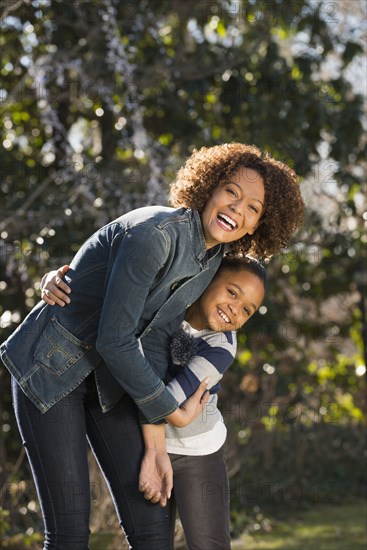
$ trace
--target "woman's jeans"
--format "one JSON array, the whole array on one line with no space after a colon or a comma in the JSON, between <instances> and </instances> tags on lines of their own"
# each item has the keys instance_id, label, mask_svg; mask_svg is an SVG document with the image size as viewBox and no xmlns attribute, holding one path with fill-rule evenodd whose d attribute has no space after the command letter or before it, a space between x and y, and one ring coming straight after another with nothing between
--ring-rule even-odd
<instances>
[{"instance_id":1,"label":"woman's jeans","mask_svg":"<svg viewBox=\"0 0 367 550\"><path fill-rule=\"evenodd\" d=\"M138 409L126 394L111 411L102 414L92 374L72 392L57 403L47 413L41 414L13 380L13 399L16 416L23 443L26 449L40 501L45 527L45 537L44 550L84 550L88 549L90 504L90 488L87 458L87 437L107 482L115 504L120 523L124 529L130 544L134 550L169 550L171 546L170 534L174 518L169 517L169 509L146 501L138 489L138 479L144 448L138 417Z\"/></svg>"},{"instance_id":2,"label":"woman's jeans","mask_svg":"<svg viewBox=\"0 0 367 550\"><path fill-rule=\"evenodd\" d=\"M92 374L72 392L42 415L24 394L13 378L12 383L14 408L20 432L30 463L41 506L45 528L44 550L87 550L89 537L90 491L87 457L87 437L110 489L121 525L133 550L172 550L175 516L177 506L190 550L226 550L230 548L229 522L229 489L223 448L211 455L197 456L170 455L174 477L174 493L165 509L146 500L138 490L138 479L144 448L138 417L138 408L126 394L111 411L102 414Z\"/></svg>"}]
</instances>

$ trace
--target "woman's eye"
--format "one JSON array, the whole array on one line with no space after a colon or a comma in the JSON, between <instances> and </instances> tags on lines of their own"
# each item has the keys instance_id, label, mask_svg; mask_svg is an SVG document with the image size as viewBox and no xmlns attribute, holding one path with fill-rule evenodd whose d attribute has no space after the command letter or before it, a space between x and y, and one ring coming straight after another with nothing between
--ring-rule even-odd
<instances>
[{"instance_id":1,"label":"woman's eye","mask_svg":"<svg viewBox=\"0 0 367 550\"><path fill-rule=\"evenodd\" d=\"M250 209L256 213L257 215L258 213L258 208L252 205L250 205Z\"/></svg>"},{"instance_id":2,"label":"woman's eye","mask_svg":"<svg viewBox=\"0 0 367 550\"><path fill-rule=\"evenodd\" d=\"M236 192L232 189L231 188L227 188L227 192L232 195L236 197L237 196Z\"/></svg>"},{"instance_id":3,"label":"woman's eye","mask_svg":"<svg viewBox=\"0 0 367 550\"><path fill-rule=\"evenodd\" d=\"M236 297L236 293L230 289L228 289L228 291L232 298L235 298Z\"/></svg>"},{"instance_id":4,"label":"woman's eye","mask_svg":"<svg viewBox=\"0 0 367 550\"><path fill-rule=\"evenodd\" d=\"M244 306L244 311L248 317L249 316L250 316L251 313L249 308L245 307Z\"/></svg>"}]
</instances>

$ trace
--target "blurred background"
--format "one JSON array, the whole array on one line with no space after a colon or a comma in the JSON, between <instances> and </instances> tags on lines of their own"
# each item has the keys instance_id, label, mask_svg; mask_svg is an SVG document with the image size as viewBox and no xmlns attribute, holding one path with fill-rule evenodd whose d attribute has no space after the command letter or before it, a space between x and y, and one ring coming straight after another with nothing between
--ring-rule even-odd
<instances>
[{"instance_id":1,"label":"blurred background","mask_svg":"<svg viewBox=\"0 0 367 550\"><path fill-rule=\"evenodd\" d=\"M6 338L39 299L40 278L46 271L68 262L86 237L110 220L134 208L150 204L167 204L167 189L179 167L194 148L235 141L253 143L294 168L299 175L307 208L306 223L289 248L268 264L269 286L267 300L239 338L239 352L234 367L227 373L220 394L222 412L229 430L227 451L231 488L233 549L266 549L276 548L361 549L366 546L365 517L366 319L364 251L367 239L362 227L367 218L363 184L366 173L366 4L361 0L219 0L215 1L9 0L2 2L0 43L2 51L0 96L1 226L0 286L2 339ZM39 548L42 528L37 498L12 411L8 371L0 367L1 462L0 541L5 549ZM90 457L93 510L91 521L93 550L124 549L111 500L94 460ZM185 548L179 524L176 549Z\"/></svg>"}]
</instances>

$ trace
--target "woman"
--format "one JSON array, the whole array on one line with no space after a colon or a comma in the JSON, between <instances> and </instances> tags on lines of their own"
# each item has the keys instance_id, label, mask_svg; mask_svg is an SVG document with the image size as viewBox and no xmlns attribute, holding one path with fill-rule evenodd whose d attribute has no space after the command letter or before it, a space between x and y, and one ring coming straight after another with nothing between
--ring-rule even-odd
<instances>
[{"instance_id":1,"label":"woman","mask_svg":"<svg viewBox=\"0 0 367 550\"><path fill-rule=\"evenodd\" d=\"M216 274L203 293L185 312L185 319L170 343L171 361L166 378L168 389L181 404L196 391L202 379L207 377L210 396L204 412L185 428L176 428L167 423L165 429L167 451L172 465L173 481L173 492L166 506L171 520L172 549L174 544L175 510L177 506L189 550L230 550L230 538L229 482L224 454L224 445L226 437L226 428L217 405L219 383L225 371L232 365L236 352L236 331L246 323L259 308L264 297L266 284L266 272L259 262L253 258L224 256ZM140 488L149 499L157 500L158 495L153 493L148 482ZM165 334L157 333L156 338L162 344L171 330L166 327ZM60 270L67 272L68 265ZM146 457L146 468L150 460Z\"/></svg>"},{"instance_id":2,"label":"woman","mask_svg":"<svg viewBox=\"0 0 367 550\"><path fill-rule=\"evenodd\" d=\"M14 402L18 424L31 465L41 504L45 525L45 549L85 550L88 544L89 494L86 441L86 434L108 482L121 523L134 550L170 549L169 518L162 507L155 507L139 494L137 484L141 460L151 464L153 455L158 470L167 472L164 433L160 426L144 425L142 441L136 406L149 423L164 419L178 427L186 425L197 414L203 383L186 408L180 408L162 381L168 365L168 349L157 342L155 334L169 326L172 334L181 323L185 309L199 297L216 272L227 244L235 251L268 258L285 246L303 218L303 204L295 173L287 166L261 153L256 147L237 144L226 144L194 152L180 171L171 189L171 203L178 208L148 207L124 215L95 233L81 248L72 262L67 281L73 292L73 302L66 308L38 304L1 348L2 358L13 377ZM148 352L142 354L137 337Z\"/></svg>"}]
</instances>

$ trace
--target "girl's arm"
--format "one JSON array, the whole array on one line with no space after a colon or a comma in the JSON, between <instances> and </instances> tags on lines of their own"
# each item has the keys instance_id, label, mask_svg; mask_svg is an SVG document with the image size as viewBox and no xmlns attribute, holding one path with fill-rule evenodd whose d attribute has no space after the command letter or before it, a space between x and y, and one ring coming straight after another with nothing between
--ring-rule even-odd
<instances>
[{"instance_id":1,"label":"girl's arm","mask_svg":"<svg viewBox=\"0 0 367 550\"><path fill-rule=\"evenodd\" d=\"M208 388L209 390L218 384L219 380L223 377L224 372L230 367L234 360L236 352L236 332L213 332L202 337L197 338L197 348L194 356L190 359L186 365L173 367L178 371L173 379L166 386L180 405L191 396L196 391L201 381L204 377L208 379Z\"/></svg>"}]
</instances>

